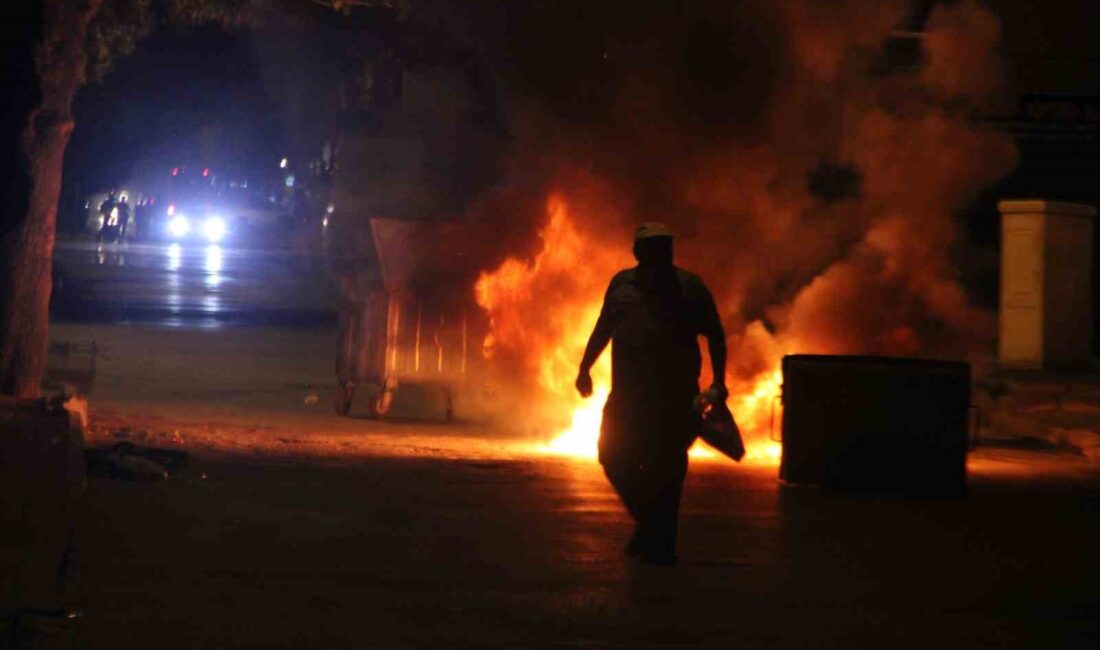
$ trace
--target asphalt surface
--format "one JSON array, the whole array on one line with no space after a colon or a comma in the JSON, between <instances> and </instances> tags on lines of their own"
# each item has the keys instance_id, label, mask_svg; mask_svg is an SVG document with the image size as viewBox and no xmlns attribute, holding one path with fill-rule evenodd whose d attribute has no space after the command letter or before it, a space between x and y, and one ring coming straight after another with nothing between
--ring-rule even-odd
<instances>
[{"instance_id":1,"label":"asphalt surface","mask_svg":"<svg viewBox=\"0 0 1100 650\"><path fill-rule=\"evenodd\" d=\"M357 438L384 437L381 424L330 416L331 330L314 327L332 316L323 268L317 260L284 252L62 242L56 251L61 287L53 310L66 339L99 341L104 358L94 406L132 418L142 404L164 419L178 410L207 422L198 433L180 429L194 454L183 472L159 484L92 478L76 545L79 648L543 648L737 647L744 648L1084 648L1100 647L1100 565L1093 557L1100 541L1100 479L1094 465L1071 457L988 449L971 457L968 495L933 499L847 494L778 485L776 467L697 461L689 473L682 510L679 567L642 567L621 557L631 525L596 464L529 453L471 457L422 456L441 425L394 424L388 438L355 454ZM262 412L282 425L250 416L252 443L213 445L236 432L226 414ZM472 424L458 432L481 445L491 435ZM331 429L334 444L298 449ZM372 455L371 449L406 449L407 455ZM226 326L271 323L293 327L232 327ZM320 403L303 400L319 388Z\"/></svg>"},{"instance_id":2,"label":"asphalt surface","mask_svg":"<svg viewBox=\"0 0 1100 650\"><path fill-rule=\"evenodd\" d=\"M335 322L335 302L321 256L287 250L255 249L192 243L178 244L129 242L105 244L82 240L60 240L55 247L54 262L55 285L51 316L55 322L122 323L208 329L232 325L329 326Z\"/></svg>"},{"instance_id":3,"label":"asphalt surface","mask_svg":"<svg viewBox=\"0 0 1100 650\"><path fill-rule=\"evenodd\" d=\"M695 462L687 480L681 523L679 567L647 567L625 560L620 552L631 525L595 463L539 457L507 461L405 458L379 458L322 463L195 459L182 474L158 484L93 479L88 492L89 518L81 536L86 602L80 635L89 648L229 648L641 648L1095 648L1098 637L1096 474L1090 467L1066 458L982 453L971 464L972 482L967 496L933 499L857 495L779 486L774 468Z\"/></svg>"}]
</instances>

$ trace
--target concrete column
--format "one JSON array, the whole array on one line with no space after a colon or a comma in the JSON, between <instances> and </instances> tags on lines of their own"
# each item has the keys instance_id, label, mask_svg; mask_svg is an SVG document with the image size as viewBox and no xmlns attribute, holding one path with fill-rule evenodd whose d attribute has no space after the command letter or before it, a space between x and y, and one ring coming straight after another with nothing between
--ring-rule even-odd
<instances>
[{"instance_id":1,"label":"concrete column","mask_svg":"<svg viewBox=\"0 0 1100 650\"><path fill-rule=\"evenodd\" d=\"M1091 338L1093 322L1092 260L1094 218L1098 211L1091 206L1042 200L1005 200L997 204L1002 216L1002 236L999 338L999 360L1002 366L1033 368L1082 368L1091 364Z\"/></svg>"}]
</instances>

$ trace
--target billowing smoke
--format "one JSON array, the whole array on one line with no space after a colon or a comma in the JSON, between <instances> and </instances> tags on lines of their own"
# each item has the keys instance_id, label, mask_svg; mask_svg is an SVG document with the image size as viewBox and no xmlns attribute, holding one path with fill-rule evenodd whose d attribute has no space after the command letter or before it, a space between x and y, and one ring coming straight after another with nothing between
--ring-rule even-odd
<instances>
[{"instance_id":1,"label":"billowing smoke","mask_svg":"<svg viewBox=\"0 0 1100 650\"><path fill-rule=\"evenodd\" d=\"M998 100L1004 87L997 16L975 0L940 4L921 17L905 2L763 0L660 9L646 4L583 15L596 27L556 35L562 58L556 86L541 86L517 70L502 71L512 112L509 119L513 138L505 179L468 212L470 227L502 243L478 284L478 299L492 321L491 347L496 367L512 377L511 385L561 399L568 391L583 344L610 275L629 262L631 224L655 218L669 222L677 235L677 263L701 274L716 294L728 330L733 407L775 370L782 353L803 352L963 357L990 344L994 315L973 306L953 261L961 246L956 213L1014 167L1017 152L1009 136L975 127L970 115Z\"/></svg>"}]
</instances>

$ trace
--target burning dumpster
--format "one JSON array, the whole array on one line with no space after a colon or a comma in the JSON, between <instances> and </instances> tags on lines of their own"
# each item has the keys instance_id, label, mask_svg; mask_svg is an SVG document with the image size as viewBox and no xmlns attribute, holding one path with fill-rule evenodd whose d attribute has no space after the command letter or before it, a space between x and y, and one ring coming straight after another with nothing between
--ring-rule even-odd
<instances>
[{"instance_id":1,"label":"burning dumpster","mask_svg":"<svg viewBox=\"0 0 1100 650\"><path fill-rule=\"evenodd\" d=\"M959 493L965 488L970 400L970 370L968 364L900 358L816 355L789 355L782 362L783 383L782 454L780 477L786 483L823 485L842 489L915 493Z\"/></svg>"},{"instance_id":2,"label":"burning dumpster","mask_svg":"<svg viewBox=\"0 0 1100 650\"><path fill-rule=\"evenodd\" d=\"M457 240L454 224L376 218L370 220L370 236L376 273L366 275L368 281L344 291L349 303L341 311L337 359L337 373L341 388L335 404L338 413L347 415L358 384L368 384L375 392L369 405L372 415L383 416L389 412L399 385L414 384L438 390L443 399L446 419L453 418L455 394L464 382L470 369L470 322L472 297L448 270L455 270L446 260L456 255L451 245Z\"/></svg>"}]
</instances>

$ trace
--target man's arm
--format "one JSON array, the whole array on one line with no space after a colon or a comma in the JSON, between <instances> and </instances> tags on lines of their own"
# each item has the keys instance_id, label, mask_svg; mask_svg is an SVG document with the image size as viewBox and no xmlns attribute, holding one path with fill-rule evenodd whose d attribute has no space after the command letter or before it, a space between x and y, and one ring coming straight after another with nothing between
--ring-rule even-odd
<instances>
[{"instance_id":1,"label":"man's arm","mask_svg":"<svg viewBox=\"0 0 1100 650\"><path fill-rule=\"evenodd\" d=\"M612 329L608 318L602 312L588 341L580 366L581 373L588 373L611 340L611 333Z\"/></svg>"},{"instance_id":2,"label":"man's arm","mask_svg":"<svg viewBox=\"0 0 1100 650\"><path fill-rule=\"evenodd\" d=\"M593 391L592 380L590 374L590 370L610 342L614 327L613 310L609 300L614 283L607 293L598 320L590 337L580 364L579 371L575 386L582 397L590 397Z\"/></svg>"}]
</instances>

